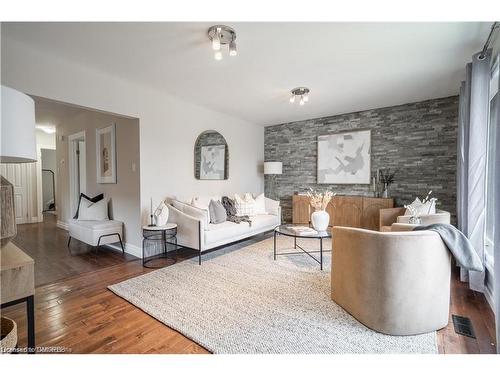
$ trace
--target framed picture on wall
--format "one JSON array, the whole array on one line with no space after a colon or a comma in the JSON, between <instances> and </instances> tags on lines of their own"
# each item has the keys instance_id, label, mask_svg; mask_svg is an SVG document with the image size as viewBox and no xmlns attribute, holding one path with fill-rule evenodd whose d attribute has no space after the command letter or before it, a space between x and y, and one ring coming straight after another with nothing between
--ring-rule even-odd
<instances>
[{"instance_id":1,"label":"framed picture on wall","mask_svg":"<svg viewBox=\"0 0 500 375\"><path fill-rule=\"evenodd\" d=\"M225 177L225 153L226 145L215 145L213 146L201 146L200 180L223 180Z\"/></svg>"},{"instance_id":2,"label":"framed picture on wall","mask_svg":"<svg viewBox=\"0 0 500 375\"><path fill-rule=\"evenodd\" d=\"M116 127L114 123L112 125L104 128L96 129L96 152L97 174L97 183L105 183L116 184L117 180L116 173Z\"/></svg>"},{"instance_id":3,"label":"framed picture on wall","mask_svg":"<svg viewBox=\"0 0 500 375\"><path fill-rule=\"evenodd\" d=\"M370 184L371 170L371 130L361 130L359 131L349 131L328 135L318 136L317 182L320 184Z\"/></svg>"}]
</instances>

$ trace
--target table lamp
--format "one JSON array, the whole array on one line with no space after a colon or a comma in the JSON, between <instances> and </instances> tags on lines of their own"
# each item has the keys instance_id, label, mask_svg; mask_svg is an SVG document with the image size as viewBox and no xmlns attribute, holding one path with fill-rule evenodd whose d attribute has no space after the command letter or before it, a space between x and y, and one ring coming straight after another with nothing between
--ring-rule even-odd
<instances>
[{"instance_id":1,"label":"table lamp","mask_svg":"<svg viewBox=\"0 0 500 375\"><path fill-rule=\"evenodd\" d=\"M36 161L35 111L35 105L32 98L16 90L5 86L1 86L1 126L0 135L1 139L0 158L0 163L28 163ZM2 175L1 180L0 202L1 214L1 231L0 235L2 247L10 241L15 236L17 232L15 220L14 191L13 185Z\"/></svg>"}]
</instances>

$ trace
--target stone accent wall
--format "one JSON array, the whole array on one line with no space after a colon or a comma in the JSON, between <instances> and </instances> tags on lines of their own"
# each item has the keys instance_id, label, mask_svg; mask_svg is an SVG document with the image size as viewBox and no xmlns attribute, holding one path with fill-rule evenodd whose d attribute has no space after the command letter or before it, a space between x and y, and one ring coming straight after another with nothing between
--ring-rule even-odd
<instances>
[{"instance_id":1,"label":"stone accent wall","mask_svg":"<svg viewBox=\"0 0 500 375\"><path fill-rule=\"evenodd\" d=\"M285 221L291 221L291 197L296 192L305 192L308 188L321 189L329 188L341 195L360 195L373 196L370 185L317 185L317 137L342 131L360 129L371 129L371 164L372 176L375 176L377 169L397 169L394 184L389 187L389 195L395 199L397 207L410 202L417 196L424 198L429 190L433 190L433 196L438 198L438 208L451 212L452 222L456 223L456 174L457 140L458 96L449 97L396 106L270 126L265 128L265 161L281 161L283 165L283 175L277 176L276 189L281 201ZM265 194L270 194L270 178L265 176Z\"/></svg>"}]
</instances>

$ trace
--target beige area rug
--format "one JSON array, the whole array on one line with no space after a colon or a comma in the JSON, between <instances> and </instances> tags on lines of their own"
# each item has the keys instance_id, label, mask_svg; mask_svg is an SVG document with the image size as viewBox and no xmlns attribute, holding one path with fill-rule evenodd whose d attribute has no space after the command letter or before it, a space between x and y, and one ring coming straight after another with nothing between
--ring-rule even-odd
<instances>
[{"instance_id":1,"label":"beige area rug","mask_svg":"<svg viewBox=\"0 0 500 375\"><path fill-rule=\"evenodd\" d=\"M330 299L330 252L325 257L324 271L319 271L319 265L306 255L285 255L273 260L273 242L272 237L257 241L251 240L204 255L202 266L198 265L198 257L110 286L109 289L163 323L215 353L437 353L436 332L414 336L390 336L375 332L361 324ZM280 251L289 251L293 246L293 239L282 236L278 240ZM308 239L297 242L312 249L320 247L318 241ZM331 249L331 241L327 240L325 248Z\"/></svg>"}]
</instances>

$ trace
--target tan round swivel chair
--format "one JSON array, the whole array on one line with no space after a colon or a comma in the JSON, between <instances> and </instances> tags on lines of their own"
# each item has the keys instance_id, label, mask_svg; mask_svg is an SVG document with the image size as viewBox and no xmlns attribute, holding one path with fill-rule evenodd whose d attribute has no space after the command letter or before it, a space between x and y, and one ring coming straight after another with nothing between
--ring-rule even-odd
<instances>
[{"instance_id":1,"label":"tan round swivel chair","mask_svg":"<svg viewBox=\"0 0 500 375\"><path fill-rule=\"evenodd\" d=\"M431 231L405 232L378 232L357 228L333 227L333 254L331 284L331 295L333 300L359 321L368 327L379 332L392 335L414 335L433 331L444 327L448 324L450 296L451 255L438 234Z\"/></svg>"}]
</instances>

